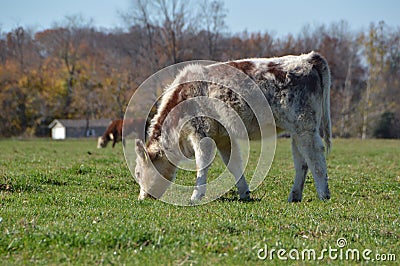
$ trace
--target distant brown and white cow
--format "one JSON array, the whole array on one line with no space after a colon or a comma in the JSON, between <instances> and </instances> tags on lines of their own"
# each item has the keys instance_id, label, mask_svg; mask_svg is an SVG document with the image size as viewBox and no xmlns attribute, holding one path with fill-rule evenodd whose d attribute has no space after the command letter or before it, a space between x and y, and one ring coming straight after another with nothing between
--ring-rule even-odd
<instances>
[{"instance_id":1,"label":"distant brown and white cow","mask_svg":"<svg viewBox=\"0 0 400 266\"><path fill-rule=\"evenodd\" d=\"M127 133L134 132L136 133L138 138L144 139L144 135L143 130L145 128L143 124L146 123L146 119L128 119L124 120L120 119L119 120L115 120L111 122L111 123L105 132L102 136L98 138L98 143L97 148L104 148L107 146L108 142L113 141L112 147L114 148L116 143L122 140L122 129L125 122L125 129L129 132Z\"/></svg>"},{"instance_id":2,"label":"distant brown and white cow","mask_svg":"<svg viewBox=\"0 0 400 266\"><path fill-rule=\"evenodd\" d=\"M114 148L116 143L122 140L122 133L123 121L124 120L121 119L117 120L113 120L106 130L103 136L99 137L98 139L98 143L97 148L105 148L107 145L109 141L113 141L113 143L112 147Z\"/></svg>"},{"instance_id":3,"label":"distant brown and white cow","mask_svg":"<svg viewBox=\"0 0 400 266\"><path fill-rule=\"evenodd\" d=\"M259 129L255 115L240 95L221 85L230 82L235 86L240 83L235 74L229 74L222 66L231 66L246 74L259 87L249 86L244 92L250 96L260 89L271 108L277 128L290 132L292 139L292 152L296 174L293 186L288 198L289 202L301 201L306 176L309 169L312 173L319 198L325 200L330 198L327 169L324 150L328 152L331 146L330 91L330 72L326 60L316 52L298 56L288 56L276 58L268 58L246 59L204 66L198 65L190 65L184 68L166 90L150 127L148 140L145 144L140 140L136 140L136 149L137 157L135 173L140 186L139 200L149 196L160 198L169 186L165 180L172 181L175 177L177 167L169 161L166 152L174 152L179 149L168 150L163 144L168 142L169 135L162 130L168 114L177 106L187 100L198 98L210 99L207 107L192 105L192 108L208 108L223 117L228 113L212 101L223 102L239 115L250 135L256 136ZM192 120L182 128L176 128L176 134L180 134L179 144L186 156L195 156L197 169L197 182L190 200L197 201L206 195L206 178L209 166L205 164L208 152L203 150L201 140L206 137L212 138L223 160L235 178L240 199L249 199L249 189L243 173L240 155L236 152L237 146L234 140L230 141L225 129L213 119L199 117ZM325 149L319 133L321 123L325 145ZM211 83L203 83L204 77L212 79ZM227 164L231 155L234 163Z\"/></svg>"}]
</instances>

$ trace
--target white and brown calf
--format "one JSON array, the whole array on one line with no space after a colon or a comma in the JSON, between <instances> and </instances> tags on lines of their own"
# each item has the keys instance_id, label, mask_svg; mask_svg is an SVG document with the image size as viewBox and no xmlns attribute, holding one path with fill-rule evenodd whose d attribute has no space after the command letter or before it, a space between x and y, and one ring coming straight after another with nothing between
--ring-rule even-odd
<instances>
[{"instance_id":1,"label":"white and brown calf","mask_svg":"<svg viewBox=\"0 0 400 266\"><path fill-rule=\"evenodd\" d=\"M302 55L270 58L245 59L206 66L194 65L188 66L181 71L171 86L166 89L157 112L150 127L148 139L146 143L136 139L136 149L137 157L135 174L140 186L139 200L149 196L160 198L168 187L168 181L172 181L175 177L177 167L167 159L165 146L172 137L160 130L165 126L174 134L178 134L179 145L185 156L194 156L197 167L197 177L196 186L191 198L192 202L199 200L206 194L206 178L209 165L209 150L205 151L201 143L202 139L208 137L213 139L222 158L229 170L235 177L240 199L249 199L249 189L243 173L240 155L235 140L230 140L226 130L216 120L204 117L195 117L183 127L175 130L176 122L163 125L169 113L181 102L199 97L204 97L221 101L234 110L241 118L251 138L259 137L259 125L254 123L255 115L240 95L223 85L225 80L229 80L231 86L243 86L234 76L226 72L221 66L231 66L246 74L258 85L269 104L275 119L276 128L289 132L292 138L292 152L296 173L294 183L288 198L289 203L301 201L307 171L311 170L319 198L325 200L330 198L327 169L324 151L328 152L331 146L330 96L330 72L326 60L316 52ZM222 117L228 112L211 102L207 107ZM245 93L251 95L257 88L249 86ZM321 123L325 144L324 148L319 132ZM205 77L213 82L202 82Z\"/></svg>"},{"instance_id":2,"label":"white and brown calf","mask_svg":"<svg viewBox=\"0 0 400 266\"><path fill-rule=\"evenodd\" d=\"M112 141L113 142L112 147L114 148L116 143L122 140L122 133L123 121L124 120L121 119L117 120L113 120L108 127L102 136L98 138L98 141L97 148L104 148L107 146L108 142Z\"/></svg>"},{"instance_id":3,"label":"white and brown calf","mask_svg":"<svg viewBox=\"0 0 400 266\"><path fill-rule=\"evenodd\" d=\"M135 132L140 139L144 139L144 135L143 128L145 128L146 120L144 119L127 119L123 120L119 119L117 120L113 120L108 127L102 136L98 138L97 148L105 148L110 141L112 141L112 148L114 148L116 144L122 140L122 133L123 127L125 124L125 130L129 132Z\"/></svg>"}]
</instances>

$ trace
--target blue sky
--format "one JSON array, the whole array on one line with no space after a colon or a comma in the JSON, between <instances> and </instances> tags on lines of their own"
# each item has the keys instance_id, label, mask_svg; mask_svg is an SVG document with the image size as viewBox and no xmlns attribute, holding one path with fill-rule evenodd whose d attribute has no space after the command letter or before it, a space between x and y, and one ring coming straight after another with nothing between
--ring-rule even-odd
<instances>
[{"instance_id":1,"label":"blue sky","mask_svg":"<svg viewBox=\"0 0 400 266\"><path fill-rule=\"evenodd\" d=\"M333 0L329 1L319 0L286 0L282 1L258 0L225 0L225 6L228 10L226 21L230 32L239 32L247 29L249 32L260 31L273 32L280 36L290 33L297 34L305 24L311 25L323 23L328 24L332 22L343 20L348 21L352 29L356 30L368 28L370 22L377 22L383 19L389 26L400 27L400 0ZM96 27L112 28L124 25L118 16L118 11L127 11L130 7L130 0L0 0L0 30L4 32L19 26L29 26L36 30L42 30L50 27L56 22L62 22L66 15L82 14L87 19L92 18Z\"/></svg>"}]
</instances>

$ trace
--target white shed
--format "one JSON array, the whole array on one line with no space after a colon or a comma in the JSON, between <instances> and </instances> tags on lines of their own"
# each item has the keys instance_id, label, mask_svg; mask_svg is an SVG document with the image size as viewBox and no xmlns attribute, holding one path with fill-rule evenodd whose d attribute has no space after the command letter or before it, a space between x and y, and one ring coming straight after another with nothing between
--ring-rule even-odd
<instances>
[{"instance_id":1,"label":"white shed","mask_svg":"<svg viewBox=\"0 0 400 266\"><path fill-rule=\"evenodd\" d=\"M61 139L71 138L92 137L97 137L102 135L105 131L109 125L111 121L110 119L86 120L61 119L55 119L50 123L49 127L51 130L51 135L52 139L60 140Z\"/></svg>"},{"instance_id":2,"label":"white shed","mask_svg":"<svg viewBox=\"0 0 400 266\"><path fill-rule=\"evenodd\" d=\"M51 129L51 134L52 138L57 140L60 139L65 139L66 137L66 127L60 123L56 123Z\"/></svg>"}]
</instances>

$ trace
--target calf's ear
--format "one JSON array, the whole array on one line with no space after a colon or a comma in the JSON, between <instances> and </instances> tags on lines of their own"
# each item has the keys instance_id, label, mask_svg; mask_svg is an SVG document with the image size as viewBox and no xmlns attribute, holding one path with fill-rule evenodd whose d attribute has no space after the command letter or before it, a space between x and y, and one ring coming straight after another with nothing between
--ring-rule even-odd
<instances>
[{"instance_id":1,"label":"calf's ear","mask_svg":"<svg viewBox=\"0 0 400 266\"><path fill-rule=\"evenodd\" d=\"M135 139L136 146L135 147L136 154L140 157L147 162L148 158L149 158L143 142L139 139Z\"/></svg>"}]
</instances>

